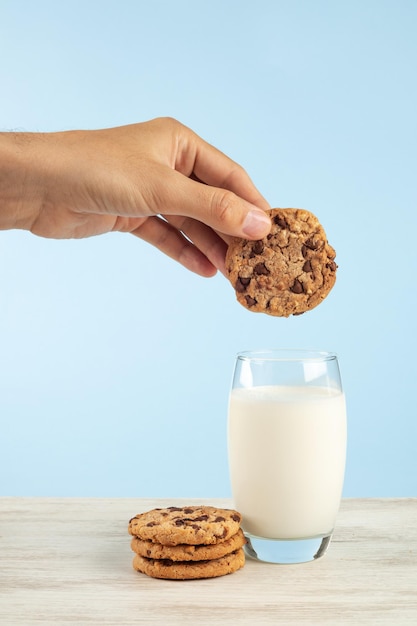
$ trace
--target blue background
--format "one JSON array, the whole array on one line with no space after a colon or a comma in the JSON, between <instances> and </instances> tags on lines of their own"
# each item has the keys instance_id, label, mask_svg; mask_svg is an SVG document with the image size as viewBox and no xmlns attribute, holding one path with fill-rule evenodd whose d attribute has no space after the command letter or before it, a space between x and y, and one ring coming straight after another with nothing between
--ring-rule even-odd
<instances>
[{"instance_id":1,"label":"blue background","mask_svg":"<svg viewBox=\"0 0 417 626\"><path fill-rule=\"evenodd\" d=\"M48 241L17 230L0 234L0 495L182 496L221 497L230 495L227 465L226 410L235 352L260 347L314 347L338 352L348 404L349 442L344 496L417 496L416 423L416 287L417 3L412 0L331 2L245 0L175 1L44 1L0 0L0 125L3 130L47 131L115 126L168 114L179 119L244 166L271 205L304 207L319 216L336 251L339 267L337 285L323 305L304 316L284 319L250 313L237 304L231 287L221 275L209 280L193 275L146 244L129 235L112 234L82 241Z\"/></svg>"}]
</instances>

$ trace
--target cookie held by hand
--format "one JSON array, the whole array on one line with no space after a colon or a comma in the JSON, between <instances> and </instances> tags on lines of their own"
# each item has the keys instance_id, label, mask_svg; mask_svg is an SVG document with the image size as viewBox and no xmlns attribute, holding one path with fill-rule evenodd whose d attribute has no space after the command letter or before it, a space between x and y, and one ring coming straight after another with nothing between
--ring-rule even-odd
<instances>
[{"instance_id":1,"label":"cookie held by hand","mask_svg":"<svg viewBox=\"0 0 417 626\"><path fill-rule=\"evenodd\" d=\"M298 315L312 309L322 302L335 284L336 276L335 250L328 243L325 231L316 216L306 210L289 208L285 209L276 208L269 211L272 224L270 233L264 239L253 241L236 238L230 243L226 257L226 267L227 275L236 292L237 301L250 311L285 317L292 315Z\"/></svg>"}]
</instances>

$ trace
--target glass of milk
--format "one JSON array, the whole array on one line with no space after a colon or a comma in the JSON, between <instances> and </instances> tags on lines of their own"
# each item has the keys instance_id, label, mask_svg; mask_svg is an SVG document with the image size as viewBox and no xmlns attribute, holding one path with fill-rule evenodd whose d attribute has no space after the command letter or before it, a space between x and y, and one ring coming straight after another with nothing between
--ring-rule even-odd
<instances>
[{"instance_id":1,"label":"glass of milk","mask_svg":"<svg viewBox=\"0 0 417 626\"><path fill-rule=\"evenodd\" d=\"M337 357L334 353L304 350L274 349L265 351L242 352L237 355L229 404L228 435L229 466L234 506L242 515L242 526L248 542L245 548L247 555L262 561L277 563L299 563L314 560L324 554L331 540L340 503L344 477L346 450L346 410Z\"/></svg>"}]
</instances>

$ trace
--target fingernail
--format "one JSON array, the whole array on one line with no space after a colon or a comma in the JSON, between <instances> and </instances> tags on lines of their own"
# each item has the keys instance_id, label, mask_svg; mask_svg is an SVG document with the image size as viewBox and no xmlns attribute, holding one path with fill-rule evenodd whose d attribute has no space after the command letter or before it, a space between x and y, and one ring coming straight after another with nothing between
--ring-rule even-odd
<instances>
[{"instance_id":1,"label":"fingernail","mask_svg":"<svg viewBox=\"0 0 417 626\"><path fill-rule=\"evenodd\" d=\"M271 227L271 223L269 218L263 210L259 209L252 209L246 216L242 226L243 233L247 236L255 239L259 239L267 235Z\"/></svg>"}]
</instances>

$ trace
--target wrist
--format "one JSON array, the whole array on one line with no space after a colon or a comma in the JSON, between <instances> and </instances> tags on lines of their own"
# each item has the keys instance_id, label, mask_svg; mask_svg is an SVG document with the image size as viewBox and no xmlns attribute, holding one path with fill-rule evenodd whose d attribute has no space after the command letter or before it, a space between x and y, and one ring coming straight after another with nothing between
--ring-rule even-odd
<instances>
[{"instance_id":1,"label":"wrist","mask_svg":"<svg viewBox=\"0 0 417 626\"><path fill-rule=\"evenodd\" d=\"M44 135L40 133L20 133L9 132L0 134L0 229L22 229L29 230L40 209L42 202L42 173L43 168L41 147Z\"/></svg>"}]
</instances>

